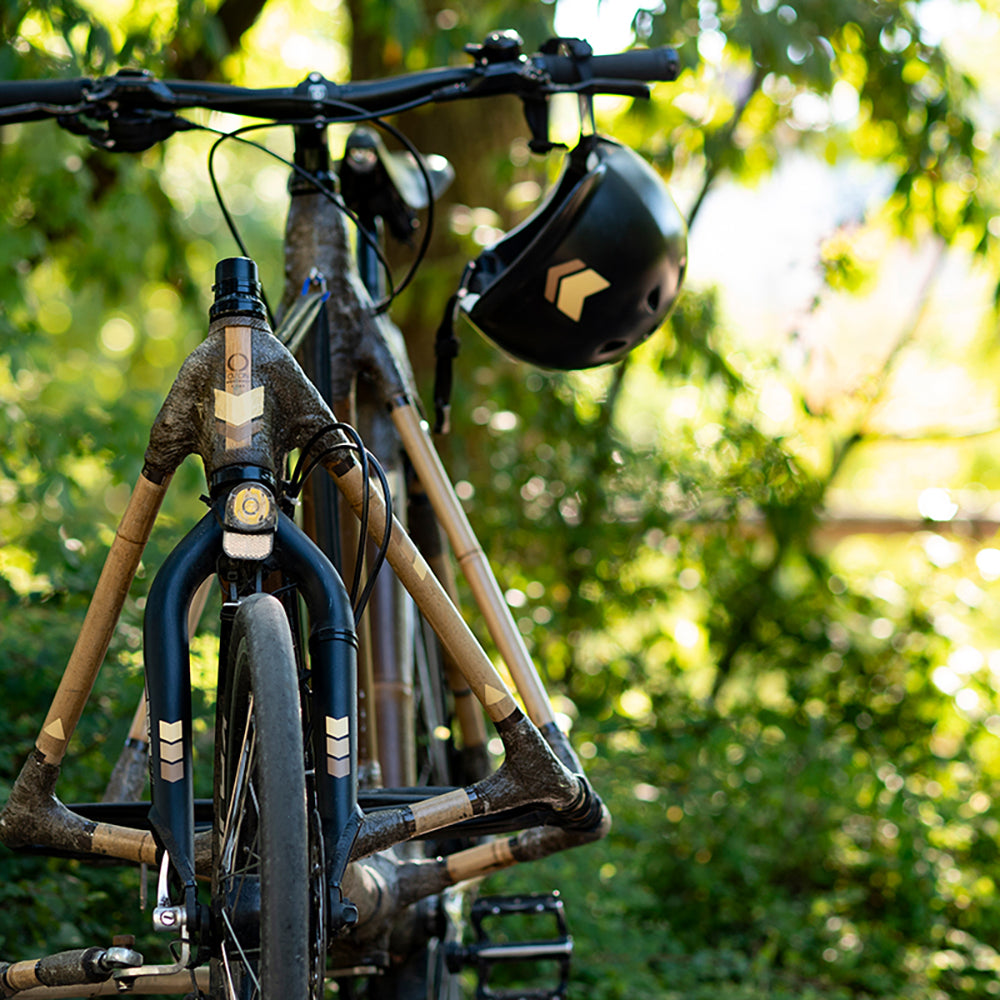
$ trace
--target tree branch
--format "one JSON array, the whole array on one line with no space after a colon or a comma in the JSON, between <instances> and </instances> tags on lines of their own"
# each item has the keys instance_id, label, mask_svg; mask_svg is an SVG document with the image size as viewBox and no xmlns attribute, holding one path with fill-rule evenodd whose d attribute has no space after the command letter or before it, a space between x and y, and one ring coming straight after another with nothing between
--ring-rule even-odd
<instances>
[{"instance_id":1,"label":"tree branch","mask_svg":"<svg viewBox=\"0 0 1000 1000\"><path fill-rule=\"evenodd\" d=\"M730 144L737 127L750 102L760 88L766 75L762 67L757 67L749 82L747 89L726 126L714 138L720 148L724 148ZM707 195L721 171L720 157L708 160L702 185L691 209L688 214L687 223L689 230L693 225L696 217Z\"/></svg>"},{"instance_id":2,"label":"tree branch","mask_svg":"<svg viewBox=\"0 0 1000 1000\"><path fill-rule=\"evenodd\" d=\"M224 0L214 14L210 16L221 30L216 36L221 38L224 47L221 52L209 41L209 33L205 31L189 33L180 28L170 47L174 53L173 70L179 78L191 80L207 80L217 76L222 58L237 49L243 36L256 21L268 0ZM192 36L197 38L196 48L186 49L186 43Z\"/></svg>"}]
</instances>

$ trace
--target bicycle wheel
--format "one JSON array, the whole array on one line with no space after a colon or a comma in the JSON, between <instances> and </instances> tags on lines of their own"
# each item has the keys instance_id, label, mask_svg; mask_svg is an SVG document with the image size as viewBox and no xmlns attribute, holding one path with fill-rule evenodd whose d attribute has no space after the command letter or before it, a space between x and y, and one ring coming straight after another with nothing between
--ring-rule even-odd
<instances>
[{"instance_id":1,"label":"bicycle wheel","mask_svg":"<svg viewBox=\"0 0 1000 1000\"><path fill-rule=\"evenodd\" d=\"M227 686L217 711L212 897L217 944L211 965L212 996L226 1000L294 1000L316 994L310 984L310 865L302 727L296 668L289 625L279 601L267 594L250 596L236 612L229 646Z\"/></svg>"}]
</instances>

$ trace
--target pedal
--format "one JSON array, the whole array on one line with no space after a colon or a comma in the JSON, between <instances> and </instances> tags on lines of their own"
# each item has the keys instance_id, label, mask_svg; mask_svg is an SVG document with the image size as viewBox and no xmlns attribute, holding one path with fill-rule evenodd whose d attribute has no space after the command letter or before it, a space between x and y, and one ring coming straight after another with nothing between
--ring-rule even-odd
<instances>
[{"instance_id":1,"label":"pedal","mask_svg":"<svg viewBox=\"0 0 1000 1000\"><path fill-rule=\"evenodd\" d=\"M453 973L472 966L478 973L477 1000L563 1000L566 994L573 943L567 929L563 903L558 892L547 894L481 897L473 903L470 916L476 940L467 946L455 945L448 950L447 965ZM555 936L526 939L521 935L542 931L539 925L554 923ZM518 940L511 940L511 930L517 934Z\"/></svg>"}]
</instances>

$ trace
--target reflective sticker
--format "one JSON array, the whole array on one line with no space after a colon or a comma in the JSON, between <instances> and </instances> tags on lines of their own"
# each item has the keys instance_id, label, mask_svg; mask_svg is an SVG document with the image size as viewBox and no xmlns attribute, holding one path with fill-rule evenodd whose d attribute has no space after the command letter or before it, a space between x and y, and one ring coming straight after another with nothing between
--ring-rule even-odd
<instances>
[{"instance_id":1,"label":"reflective sticker","mask_svg":"<svg viewBox=\"0 0 1000 1000\"><path fill-rule=\"evenodd\" d=\"M172 783L181 780L184 776L183 724L180 720L171 723L161 720L158 727L159 735L160 776L164 780Z\"/></svg>"},{"instance_id":2,"label":"reflective sticker","mask_svg":"<svg viewBox=\"0 0 1000 1000\"><path fill-rule=\"evenodd\" d=\"M349 776L351 772L350 762L349 758L341 759L331 759L328 760L328 773L335 778L343 778Z\"/></svg>"},{"instance_id":3,"label":"reflective sticker","mask_svg":"<svg viewBox=\"0 0 1000 1000\"><path fill-rule=\"evenodd\" d=\"M350 724L349 717L334 717L326 716L327 750L327 773L336 778L347 777L351 772L350 747Z\"/></svg>"},{"instance_id":4,"label":"reflective sticker","mask_svg":"<svg viewBox=\"0 0 1000 1000\"><path fill-rule=\"evenodd\" d=\"M327 734L335 737L341 737L349 734L349 717L337 718L326 716L326 730Z\"/></svg>"},{"instance_id":5,"label":"reflective sticker","mask_svg":"<svg viewBox=\"0 0 1000 1000\"><path fill-rule=\"evenodd\" d=\"M184 775L184 766L183 761L174 763L161 762L160 773L162 779L168 782L173 783L183 779Z\"/></svg>"},{"instance_id":6,"label":"reflective sticker","mask_svg":"<svg viewBox=\"0 0 1000 1000\"><path fill-rule=\"evenodd\" d=\"M183 738L183 725L180 720L171 723L161 720L159 723L159 731L160 739L167 742L175 742Z\"/></svg>"},{"instance_id":7,"label":"reflective sticker","mask_svg":"<svg viewBox=\"0 0 1000 1000\"><path fill-rule=\"evenodd\" d=\"M272 552L274 535L270 533L256 534L248 534L227 531L223 532L223 549L227 555L234 559L251 560L259 561L268 558Z\"/></svg>"}]
</instances>

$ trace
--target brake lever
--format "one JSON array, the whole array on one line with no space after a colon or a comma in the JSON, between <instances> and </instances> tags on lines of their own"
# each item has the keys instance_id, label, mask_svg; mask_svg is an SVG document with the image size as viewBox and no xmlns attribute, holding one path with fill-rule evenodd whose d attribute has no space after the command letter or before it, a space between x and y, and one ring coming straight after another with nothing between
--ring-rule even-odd
<instances>
[{"instance_id":1,"label":"brake lever","mask_svg":"<svg viewBox=\"0 0 1000 1000\"><path fill-rule=\"evenodd\" d=\"M167 85L153 77L147 70L121 69L113 76L95 80L88 90L85 104L57 117L58 124L67 131L84 136L96 147L111 152L143 152L177 132L197 127L167 108L176 104L176 97Z\"/></svg>"},{"instance_id":2,"label":"brake lever","mask_svg":"<svg viewBox=\"0 0 1000 1000\"><path fill-rule=\"evenodd\" d=\"M83 116L94 115L95 107L70 115L61 115L56 119L58 124L67 131L84 136L96 147L107 151L132 153L145 151L177 132L197 128L193 123L171 112L149 110L128 112L106 109L105 126L94 125Z\"/></svg>"}]
</instances>

